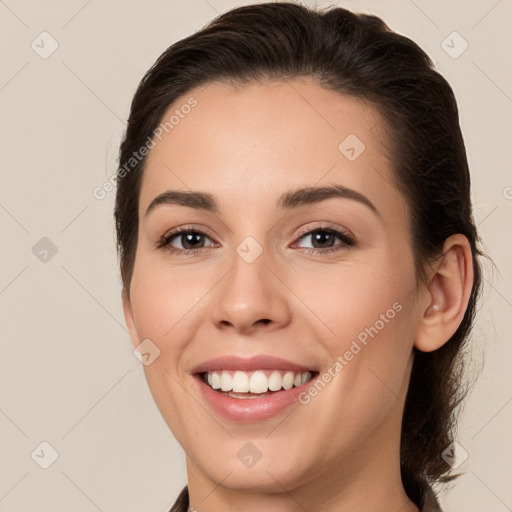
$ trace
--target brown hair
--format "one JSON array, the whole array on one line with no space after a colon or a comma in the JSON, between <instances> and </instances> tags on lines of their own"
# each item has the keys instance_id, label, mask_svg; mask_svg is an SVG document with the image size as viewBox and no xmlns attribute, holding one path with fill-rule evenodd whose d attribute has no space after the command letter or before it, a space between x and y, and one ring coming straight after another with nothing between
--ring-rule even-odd
<instances>
[{"instance_id":1,"label":"brown hair","mask_svg":"<svg viewBox=\"0 0 512 512\"><path fill-rule=\"evenodd\" d=\"M397 185L407 200L411 211L412 240L418 278L424 278L427 263L441 254L443 243L451 234L461 233L468 238L473 254L474 280L469 303L461 324L450 340L437 350L427 353L416 350L409 388L404 409L401 442L401 473L405 490L413 501L420 504L431 483L455 478L440 454L454 441L458 407L467 391L461 384L463 348L469 338L481 285L479 240L473 218L470 196L470 178L465 148L459 124L457 104L450 86L434 68L432 61L413 41L390 30L380 18L336 8L319 11L292 3L268 3L237 8L220 15L200 31L173 44L157 60L144 76L133 98L126 132L120 148L120 164L127 162L153 135L167 109L179 97L198 85L216 81L238 85L270 79L287 79L297 77L313 77L323 87L367 101L380 113L389 130L391 159ZM139 191L145 162L144 158L135 163L129 172L118 173L115 215L123 290L128 298L137 244Z\"/></svg>"}]
</instances>

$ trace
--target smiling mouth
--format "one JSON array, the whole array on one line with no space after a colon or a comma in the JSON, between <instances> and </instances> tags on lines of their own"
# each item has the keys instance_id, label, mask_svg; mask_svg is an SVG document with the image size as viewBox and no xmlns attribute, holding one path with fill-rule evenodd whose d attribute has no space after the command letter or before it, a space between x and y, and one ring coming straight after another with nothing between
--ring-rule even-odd
<instances>
[{"instance_id":1,"label":"smiling mouth","mask_svg":"<svg viewBox=\"0 0 512 512\"><path fill-rule=\"evenodd\" d=\"M283 390L287 391L293 388L301 386L305 384L317 376L320 373L316 371L308 371L302 372L286 370L264 370L246 371L218 370L214 371L202 372L198 375L205 384L218 393L234 398L242 399L261 398Z\"/></svg>"}]
</instances>

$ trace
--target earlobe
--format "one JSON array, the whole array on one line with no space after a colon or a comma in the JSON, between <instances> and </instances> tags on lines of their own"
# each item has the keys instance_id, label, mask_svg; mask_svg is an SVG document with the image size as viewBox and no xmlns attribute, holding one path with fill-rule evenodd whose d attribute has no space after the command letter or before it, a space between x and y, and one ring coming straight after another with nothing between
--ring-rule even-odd
<instances>
[{"instance_id":1,"label":"earlobe","mask_svg":"<svg viewBox=\"0 0 512 512\"><path fill-rule=\"evenodd\" d=\"M134 319L132 306L130 300L125 292L123 290L122 295L122 303L124 316L126 324L127 325L132 344L134 348L138 346L139 342L138 340L138 336L136 332Z\"/></svg>"},{"instance_id":2,"label":"earlobe","mask_svg":"<svg viewBox=\"0 0 512 512\"><path fill-rule=\"evenodd\" d=\"M420 320L414 345L418 349L425 352L435 351L449 340L456 331L463 319L469 300L473 283L473 268L471 247L466 237L460 233L448 238L444 244L442 257L432 265L434 269L427 284L428 292L423 314Z\"/></svg>"}]
</instances>

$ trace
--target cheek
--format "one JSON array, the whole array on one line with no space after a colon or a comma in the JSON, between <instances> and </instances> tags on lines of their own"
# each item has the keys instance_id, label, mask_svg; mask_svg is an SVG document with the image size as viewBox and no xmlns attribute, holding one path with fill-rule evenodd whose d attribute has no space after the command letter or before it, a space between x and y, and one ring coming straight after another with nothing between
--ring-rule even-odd
<instances>
[{"instance_id":1,"label":"cheek","mask_svg":"<svg viewBox=\"0 0 512 512\"><path fill-rule=\"evenodd\" d=\"M405 250L401 255L389 248L385 250L368 251L338 264L301 268L289 276L292 280L290 286L320 321L316 322L319 327L317 334L322 334L324 339L328 341L332 348L341 350L345 347L343 340L351 340L376 323L379 330L384 331L382 321L388 332L390 323L397 324L394 320L398 315L396 310L399 306L392 307L396 303L403 305L410 303L415 294L415 278L413 261Z\"/></svg>"},{"instance_id":2,"label":"cheek","mask_svg":"<svg viewBox=\"0 0 512 512\"><path fill-rule=\"evenodd\" d=\"M185 444L190 428L190 424L201 424L202 416L198 416L197 405L184 389L183 370L180 366L181 357L186 350L187 345L194 337L199 317L207 313L202 306L208 291L213 286L210 282L211 277L200 271L200 266L193 267L172 268L142 255L136 261L131 284L131 293L135 327L140 340L149 339L159 348L161 354L149 365L143 367L149 389L157 406L175 437Z\"/></svg>"},{"instance_id":3,"label":"cheek","mask_svg":"<svg viewBox=\"0 0 512 512\"><path fill-rule=\"evenodd\" d=\"M401 256L390 251L379 252L378 257L370 254L364 263L356 264L319 274L310 279L304 278L303 293L308 293L308 303L322 321L321 333L328 332L322 339L327 351L333 359L332 363L339 362L335 387L340 395L346 397L353 393L358 397L353 405L365 403L373 410L380 407L386 408L393 400L393 393L400 389L412 351L416 317L414 301L416 291L414 263L405 250Z\"/></svg>"},{"instance_id":4,"label":"cheek","mask_svg":"<svg viewBox=\"0 0 512 512\"><path fill-rule=\"evenodd\" d=\"M180 352L175 350L180 342L185 342L187 338L187 329L191 320L200 308L202 301L212 285L210 273L201 266L187 266L175 267L167 266L158 260L146 258L142 254L135 265L131 289L136 328L139 335L152 339L159 347L162 352L171 352L176 355ZM167 350L172 346L173 350Z\"/></svg>"},{"instance_id":5,"label":"cheek","mask_svg":"<svg viewBox=\"0 0 512 512\"><path fill-rule=\"evenodd\" d=\"M328 382L324 389L311 399L311 410L316 422L329 433L330 442L329 448L336 452L352 449L351 442L367 436L390 415L399 418L397 410L405 396L410 368L413 342L414 310L411 288L414 284L414 273L404 265L403 272L389 270L388 274L382 274L375 269L360 273L355 271L333 275L328 279L318 281L313 290L322 290L329 300L322 300L323 308L318 314L331 331L330 335L323 338L323 343L332 360L324 374ZM341 431L338 425L345 425ZM329 457L329 451L324 456Z\"/></svg>"}]
</instances>

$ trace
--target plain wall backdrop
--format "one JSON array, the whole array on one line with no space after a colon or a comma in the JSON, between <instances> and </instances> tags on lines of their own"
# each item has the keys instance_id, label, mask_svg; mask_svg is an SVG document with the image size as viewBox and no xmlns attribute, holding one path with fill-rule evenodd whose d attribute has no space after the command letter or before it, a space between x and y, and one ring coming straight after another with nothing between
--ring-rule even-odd
<instances>
[{"instance_id":1,"label":"plain wall backdrop","mask_svg":"<svg viewBox=\"0 0 512 512\"><path fill-rule=\"evenodd\" d=\"M0 511L166 512L186 482L184 454L160 415L149 392L140 362L134 356L122 313L112 214L114 191L99 201L92 193L115 173L117 153L133 94L144 73L167 46L201 28L215 16L234 7L257 2L228 0L60 1L0 0L0 164L1 168L0 213L1 232L0 271L1 350L0 361ZM486 262L483 302L474 331L470 372L481 373L464 409L457 440L468 456L458 469L465 474L442 493L441 502L446 512L512 511L510 476L512 407L510 321L512 314L511 222L512 207L511 142L512 78L510 70L512 3L506 0L454 1L441 0L347 1L315 2L320 7L337 5L382 16L392 29L413 39L426 51L455 90L472 174L475 217L484 243L497 268Z\"/></svg>"}]
</instances>

